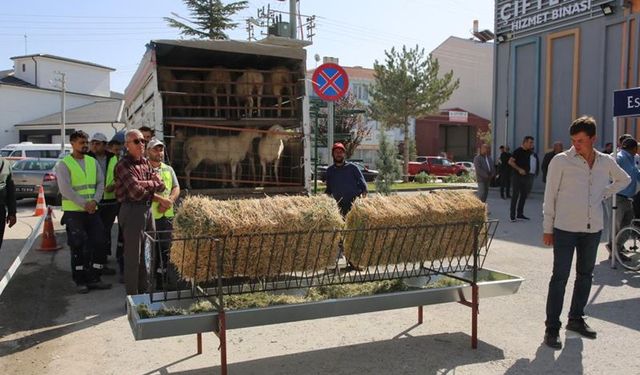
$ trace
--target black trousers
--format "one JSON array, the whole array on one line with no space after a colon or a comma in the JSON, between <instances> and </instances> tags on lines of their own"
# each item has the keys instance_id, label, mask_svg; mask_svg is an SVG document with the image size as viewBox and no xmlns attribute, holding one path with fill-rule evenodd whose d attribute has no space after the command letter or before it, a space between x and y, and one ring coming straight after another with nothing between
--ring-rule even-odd
<instances>
[{"instance_id":1,"label":"black trousers","mask_svg":"<svg viewBox=\"0 0 640 375\"><path fill-rule=\"evenodd\" d=\"M145 253L145 241L143 235L144 231L155 231L155 224L149 206L127 203L121 203L118 219L121 226L124 243L124 276L127 295L132 295L146 292L148 284L147 273L147 267Z\"/></svg>"},{"instance_id":2,"label":"black trousers","mask_svg":"<svg viewBox=\"0 0 640 375\"><path fill-rule=\"evenodd\" d=\"M98 214L91 214L84 212L66 211L63 215L61 222L66 227L67 241L71 251L71 262L72 278L77 285L83 285L89 283L100 281L100 271L102 264L97 263L95 259L95 254L102 251L104 244L104 230L102 222Z\"/></svg>"},{"instance_id":3,"label":"black trousers","mask_svg":"<svg viewBox=\"0 0 640 375\"><path fill-rule=\"evenodd\" d=\"M96 260L98 263L105 264L107 263L107 257L112 254L112 248L111 233L113 225L118 214L119 208L119 204L116 202L101 203L99 206L98 213L102 221L104 229L104 237L105 241L102 250L98 256Z\"/></svg>"},{"instance_id":4,"label":"black trousers","mask_svg":"<svg viewBox=\"0 0 640 375\"><path fill-rule=\"evenodd\" d=\"M0 205L0 248L1 250L3 239L4 233L6 225L6 219L7 215L6 208L4 205Z\"/></svg>"},{"instance_id":5,"label":"black trousers","mask_svg":"<svg viewBox=\"0 0 640 375\"><path fill-rule=\"evenodd\" d=\"M503 198L506 194L506 198L511 196L510 190L511 184L511 171L509 170L504 170L500 172L500 194Z\"/></svg>"},{"instance_id":6,"label":"black trousers","mask_svg":"<svg viewBox=\"0 0 640 375\"><path fill-rule=\"evenodd\" d=\"M516 216L522 216L527 197L532 187L534 175L530 174L523 176L519 174L514 173L512 177L513 186L513 190L511 199L510 210L510 215L511 219L516 218Z\"/></svg>"}]
</instances>

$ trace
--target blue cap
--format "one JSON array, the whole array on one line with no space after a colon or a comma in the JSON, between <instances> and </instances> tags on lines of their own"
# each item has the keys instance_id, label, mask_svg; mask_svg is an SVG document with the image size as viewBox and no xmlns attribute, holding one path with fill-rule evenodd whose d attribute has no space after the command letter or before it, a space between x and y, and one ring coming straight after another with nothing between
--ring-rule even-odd
<instances>
[{"instance_id":1,"label":"blue cap","mask_svg":"<svg viewBox=\"0 0 640 375\"><path fill-rule=\"evenodd\" d=\"M118 131L120 132L116 132L114 136L112 137L111 141L116 141L120 143L120 144L124 144L125 142L125 132L123 131Z\"/></svg>"}]
</instances>

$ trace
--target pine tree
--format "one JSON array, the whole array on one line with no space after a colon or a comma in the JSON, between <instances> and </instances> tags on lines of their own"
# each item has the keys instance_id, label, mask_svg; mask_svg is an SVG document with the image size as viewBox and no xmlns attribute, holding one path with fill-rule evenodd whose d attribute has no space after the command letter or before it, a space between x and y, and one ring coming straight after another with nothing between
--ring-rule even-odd
<instances>
[{"instance_id":1,"label":"pine tree","mask_svg":"<svg viewBox=\"0 0 640 375\"><path fill-rule=\"evenodd\" d=\"M391 188L396 179L400 179L400 169L396 155L396 148L389 142L385 133L384 129L380 129L380 135L378 157L376 163L376 167L379 173L375 180L376 192L380 193L384 195L388 195L392 192Z\"/></svg>"},{"instance_id":2,"label":"pine tree","mask_svg":"<svg viewBox=\"0 0 640 375\"><path fill-rule=\"evenodd\" d=\"M439 78L439 62L430 55L425 59L425 51L417 46L413 49L408 49L403 45L401 52L392 47L391 51L385 51L386 58L385 63L381 64L376 60L374 64L374 71L375 81L370 90L371 103L370 108L372 117L389 127L398 127L404 130L404 145L410 145L411 137L409 130L409 118L417 118L437 112L441 104L447 101L453 92L459 85L459 80L453 80L453 70ZM406 182L408 179L408 167L410 159L410 147L403 148L404 167L403 174Z\"/></svg>"},{"instance_id":3,"label":"pine tree","mask_svg":"<svg viewBox=\"0 0 640 375\"><path fill-rule=\"evenodd\" d=\"M174 18L166 17L164 19L170 26L180 30L181 35L198 39L225 40L229 38L225 31L226 30L235 28L238 24L233 22L230 17L239 11L248 7L248 1L240 1L234 2L224 5L221 0L183 0L190 12L192 23L198 26L194 27L190 26Z\"/></svg>"}]
</instances>

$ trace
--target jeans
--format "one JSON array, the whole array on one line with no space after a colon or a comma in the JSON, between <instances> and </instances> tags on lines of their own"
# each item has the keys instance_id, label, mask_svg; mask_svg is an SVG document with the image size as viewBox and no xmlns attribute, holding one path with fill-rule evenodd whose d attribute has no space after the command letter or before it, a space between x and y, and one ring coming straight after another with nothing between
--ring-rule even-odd
<instances>
[{"instance_id":1,"label":"jeans","mask_svg":"<svg viewBox=\"0 0 640 375\"><path fill-rule=\"evenodd\" d=\"M533 182L534 175L528 174L524 176L514 173L512 177L513 187L513 193L511 198L510 211L510 216L513 220L516 216L524 216L523 212L525 203L528 195L531 190Z\"/></svg>"},{"instance_id":2,"label":"jeans","mask_svg":"<svg viewBox=\"0 0 640 375\"><path fill-rule=\"evenodd\" d=\"M486 202L488 194L490 181L489 180L485 180L485 181L479 179L477 183L478 187L477 193L478 197L483 203Z\"/></svg>"},{"instance_id":3,"label":"jeans","mask_svg":"<svg viewBox=\"0 0 640 375\"><path fill-rule=\"evenodd\" d=\"M95 258L97 253L101 252L104 245L104 232L102 223L98 214L90 214L86 212L66 211L63 215L61 222L66 227L67 241L71 251L71 262L72 278L77 285L82 285L94 282L99 281L102 264L97 263Z\"/></svg>"},{"instance_id":4,"label":"jeans","mask_svg":"<svg viewBox=\"0 0 640 375\"><path fill-rule=\"evenodd\" d=\"M600 240L601 232L594 233L574 232L565 231L554 228L554 245L553 252L554 256L553 271L549 285L546 309L546 324L547 330L559 330L561 326L560 315L561 315L567 281L569 277L574 251L576 255L576 276L570 310L568 316L570 320L584 317L584 311L590 292L598 245Z\"/></svg>"}]
</instances>

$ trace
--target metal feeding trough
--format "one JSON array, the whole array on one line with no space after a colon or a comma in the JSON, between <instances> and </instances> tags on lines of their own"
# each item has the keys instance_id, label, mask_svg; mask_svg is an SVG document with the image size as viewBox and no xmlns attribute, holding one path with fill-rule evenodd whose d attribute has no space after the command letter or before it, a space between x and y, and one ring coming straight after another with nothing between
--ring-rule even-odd
<instances>
[{"instance_id":1,"label":"metal feeding trough","mask_svg":"<svg viewBox=\"0 0 640 375\"><path fill-rule=\"evenodd\" d=\"M206 254L196 254L195 261L199 266L175 269L159 278L149 277L149 293L127 296L127 313L135 340L141 340L192 334L197 334L197 352L202 353L202 332L213 332L220 338L221 374L227 374L226 345L226 330L356 314L418 306L418 324L422 323L423 306L451 302L458 302L472 309L472 347L477 348L477 317L480 298L515 294L524 280L520 277L482 267L497 226L497 220L483 223L462 223L394 228L385 228L308 233L282 233L258 234L217 238L174 238L171 244ZM251 308L230 308L227 303L239 294L264 293L275 296L304 296L313 288L345 287L351 285L370 285L390 281L400 282L401 289L365 295L357 295ZM325 264L318 257L321 252L304 241L319 244L313 238L313 234L344 247L345 255L356 254L367 255L345 269L333 268L338 264ZM241 253L255 250L268 256L267 270L278 270L265 275L263 267L249 267L243 263ZM287 249L290 241L296 244L302 264L285 261L285 249L273 249L276 244ZM355 247L372 244L362 240L371 236L385 244L382 252L366 252ZM212 310L190 314L187 310L196 301L211 301ZM146 233L150 247L162 246L166 236L155 233ZM163 260L153 251L147 269L156 269ZM184 315L160 316L146 316L169 311L183 311ZM454 247L456 251L444 251L443 247Z\"/></svg>"}]
</instances>

